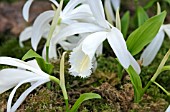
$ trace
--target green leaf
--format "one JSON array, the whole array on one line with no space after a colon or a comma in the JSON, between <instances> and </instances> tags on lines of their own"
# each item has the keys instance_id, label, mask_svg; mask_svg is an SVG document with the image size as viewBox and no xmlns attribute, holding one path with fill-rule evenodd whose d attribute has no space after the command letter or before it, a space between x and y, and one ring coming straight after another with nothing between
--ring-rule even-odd
<instances>
[{"instance_id":1,"label":"green leaf","mask_svg":"<svg viewBox=\"0 0 170 112\"><path fill-rule=\"evenodd\" d=\"M170 0L166 0L164 1L170 4Z\"/></svg>"},{"instance_id":2,"label":"green leaf","mask_svg":"<svg viewBox=\"0 0 170 112\"><path fill-rule=\"evenodd\" d=\"M144 7L145 11L146 10L151 7L152 7L154 3L158 1L159 0L149 0L149 1Z\"/></svg>"},{"instance_id":3,"label":"green leaf","mask_svg":"<svg viewBox=\"0 0 170 112\"><path fill-rule=\"evenodd\" d=\"M32 58L36 58L34 57L39 58L43 58L41 56L31 49L22 57L22 60L26 60Z\"/></svg>"},{"instance_id":4,"label":"green leaf","mask_svg":"<svg viewBox=\"0 0 170 112\"><path fill-rule=\"evenodd\" d=\"M137 8L137 16L138 22L138 26L141 26L148 18L148 16L144 9L140 6Z\"/></svg>"},{"instance_id":5,"label":"green leaf","mask_svg":"<svg viewBox=\"0 0 170 112\"><path fill-rule=\"evenodd\" d=\"M123 16L121 20L121 28L124 38L126 38L128 29L129 28L130 14L128 10Z\"/></svg>"},{"instance_id":6,"label":"green leaf","mask_svg":"<svg viewBox=\"0 0 170 112\"><path fill-rule=\"evenodd\" d=\"M131 65L127 70L126 68L126 70L130 76L130 79L134 88L134 102L137 103L141 100L142 95L143 91L142 84L140 77L133 68Z\"/></svg>"},{"instance_id":7,"label":"green leaf","mask_svg":"<svg viewBox=\"0 0 170 112\"><path fill-rule=\"evenodd\" d=\"M83 95L82 93L75 103L71 109L70 112L76 112L81 104L83 102L90 99L97 99L95 98L99 99L102 97L98 94L94 93L84 93Z\"/></svg>"},{"instance_id":8,"label":"green leaf","mask_svg":"<svg viewBox=\"0 0 170 112\"><path fill-rule=\"evenodd\" d=\"M160 28L164 21L166 14L165 10L164 12L149 19L142 25L137 29L133 32L132 32L128 38L126 43L127 43L128 50L130 51L132 55L135 55L139 53L147 44L151 42L158 32Z\"/></svg>"},{"instance_id":9,"label":"green leaf","mask_svg":"<svg viewBox=\"0 0 170 112\"><path fill-rule=\"evenodd\" d=\"M26 60L31 58L35 58L38 64L42 71L43 71L49 74L53 74L52 73L54 66L51 64L45 61L41 56L31 49L22 57L22 60Z\"/></svg>"}]
</instances>

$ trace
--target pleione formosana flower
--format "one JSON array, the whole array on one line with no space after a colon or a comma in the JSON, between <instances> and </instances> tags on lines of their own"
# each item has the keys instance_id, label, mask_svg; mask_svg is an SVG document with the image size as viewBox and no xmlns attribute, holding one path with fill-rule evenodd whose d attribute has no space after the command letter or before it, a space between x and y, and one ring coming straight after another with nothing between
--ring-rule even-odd
<instances>
[{"instance_id":1,"label":"pleione formosana flower","mask_svg":"<svg viewBox=\"0 0 170 112\"><path fill-rule=\"evenodd\" d=\"M33 60L26 62L25 62L21 60L9 57L0 57L0 64L12 66L16 67L18 68L8 68L0 70L0 94L1 94L6 91L12 88L14 88L11 93L8 100L7 107L7 112L15 112L17 109L25 99L28 95L31 92L36 88L41 85L50 81L50 75L47 74L40 69L36 61L37 60ZM26 83L31 83L31 85L28 89L24 91L14 104L12 106L12 101L17 89L23 84L25 84Z\"/></svg>"},{"instance_id":2,"label":"pleione formosana flower","mask_svg":"<svg viewBox=\"0 0 170 112\"><path fill-rule=\"evenodd\" d=\"M83 22L84 22L90 19L92 15L92 14L88 5L87 4L83 4L79 5L80 3L84 3L85 0L70 0L64 8L60 13L59 16L59 20L57 25L53 33L52 38L54 38L57 36L61 29L74 23ZM50 23L52 20L55 14L55 10L49 10L40 14L35 20L33 24L33 26L29 27L26 28L21 34L19 38L20 44L22 48L23 46L22 42L28 40L30 37L31 39L31 44L34 50L36 51L39 43L42 37L46 39L50 31ZM50 44L49 49L49 58L55 58L57 57L56 52L56 44L60 44L65 50L72 50L82 38L81 36L77 36L77 39L72 38L72 36L73 35L67 37L71 39L67 39L66 37L60 39L60 41L55 42L57 43ZM23 15L26 21L28 21L29 16L29 12L30 6L33 1L34 0L28 0L25 4L23 10ZM57 8L59 5L56 0L50 0ZM45 51L45 47L44 46L43 55L46 55L44 49ZM74 42L71 40L72 39L74 40ZM74 37L76 37L75 35ZM75 41L76 39L76 43Z\"/></svg>"},{"instance_id":3,"label":"pleione formosana flower","mask_svg":"<svg viewBox=\"0 0 170 112\"><path fill-rule=\"evenodd\" d=\"M83 40L81 44L74 49L70 56L70 61L69 59L71 66L70 71L72 75L77 76L84 77L88 77L91 73L91 69L93 68L92 61L96 51L101 44L102 46L103 41L107 40L115 54L118 60L122 66L126 69L131 65L139 75L140 71L140 69L139 65L127 49L126 43L120 30L115 27L109 25L105 18L104 12L101 0L87 0L87 4L88 3L93 14L95 18L96 25L101 28L101 29L89 35ZM87 29L89 28L87 27L86 27Z\"/></svg>"}]
</instances>

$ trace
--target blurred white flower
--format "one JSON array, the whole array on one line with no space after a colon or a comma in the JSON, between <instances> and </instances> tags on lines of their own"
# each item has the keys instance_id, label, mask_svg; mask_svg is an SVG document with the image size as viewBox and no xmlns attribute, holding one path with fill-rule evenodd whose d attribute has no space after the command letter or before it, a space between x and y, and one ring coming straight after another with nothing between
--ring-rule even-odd
<instances>
[{"instance_id":1,"label":"blurred white flower","mask_svg":"<svg viewBox=\"0 0 170 112\"><path fill-rule=\"evenodd\" d=\"M98 30L96 26L96 32L91 34L85 38L81 44L73 50L73 51L70 56L70 61L69 59L71 66L70 71L72 75L77 76L84 77L88 77L91 73L91 69L93 68L92 61L98 47L107 39L111 47L118 59L118 60L125 69L127 69L131 64L138 74L140 73L140 68L138 64L134 58L132 56L127 49L126 43L121 32L116 28L114 27L110 28L107 21L106 22L105 17L101 0L87 0L88 3L95 18L96 24L98 24L99 29ZM87 29L89 28L87 27L86 27Z\"/></svg>"},{"instance_id":2,"label":"blurred white flower","mask_svg":"<svg viewBox=\"0 0 170 112\"><path fill-rule=\"evenodd\" d=\"M60 12L60 25L57 26L54 33L53 34L52 38L58 37L57 36L59 32L60 34L60 30L67 26L80 21L82 22L86 22L90 20L93 20L92 15L92 14L88 5L83 2L85 1L83 0L70 0L63 10L64 11ZM36 51L37 49L37 47L42 37L47 38L50 28L50 23L52 20L54 16L55 11L51 10L50 10L40 14L36 19L32 27L29 27L24 30L21 34L19 40L20 38L20 45L23 46L22 42L31 38L31 44L34 50ZM51 42L54 44L49 46L51 47L48 49L54 49L49 51L49 57L52 58L56 58L56 44L60 44L64 49L69 47L69 51L73 46L76 46L82 38L81 37L83 36L76 36L78 37L76 40L76 42L72 43L72 41L69 41L69 44L67 40L70 40L74 38L66 39L70 37L76 37L71 35L70 36L64 37L60 39L60 41ZM77 7L80 3L84 3L84 4L81 5ZM52 0L54 4L54 2L56 0ZM28 10L26 11L27 13L29 8L26 8ZM44 53L45 53L45 48L43 52ZM29 0L28 3L30 2ZM42 54L44 55L46 54Z\"/></svg>"},{"instance_id":3,"label":"blurred white flower","mask_svg":"<svg viewBox=\"0 0 170 112\"><path fill-rule=\"evenodd\" d=\"M24 5L23 7L22 14L24 18L28 23L29 20L29 12L31 5L32 4L34 0L28 0ZM57 1L55 0L48 0L50 1L56 6L58 7L59 5Z\"/></svg>"},{"instance_id":4,"label":"blurred white flower","mask_svg":"<svg viewBox=\"0 0 170 112\"><path fill-rule=\"evenodd\" d=\"M165 112L170 112L170 105L166 110Z\"/></svg>"},{"instance_id":5,"label":"blurred white flower","mask_svg":"<svg viewBox=\"0 0 170 112\"><path fill-rule=\"evenodd\" d=\"M34 60L27 62L22 61L18 59L7 57L0 57L0 64L1 64L18 67L19 68L9 68L1 70L0 71L0 94L14 87L14 88L11 93L8 100L7 107L7 112L15 112L17 108L18 108L28 95L31 92L36 88L41 85L45 83L50 81L49 75L42 71L39 67L36 61L37 60ZM12 100L16 91L21 85L25 83L29 83L30 81L31 85L25 92L24 91L14 104L12 107Z\"/></svg>"},{"instance_id":6,"label":"blurred white flower","mask_svg":"<svg viewBox=\"0 0 170 112\"><path fill-rule=\"evenodd\" d=\"M164 40L165 34L165 32L170 39L170 24L166 24L168 25L162 25L161 28L160 28L158 33L152 41L145 49L141 55L140 60L142 61L142 65L144 66L148 66L154 59L156 56L156 55L158 52Z\"/></svg>"},{"instance_id":7,"label":"blurred white flower","mask_svg":"<svg viewBox=\"0 0 170 112\"><path fill-rule=\"evenodd\" d=\"M106 15L108 22L112 24L115 20L115 14L114 16L115 13L113 12L116 12L120 7L120 0L105 0L104 2L104 6L106 14ZM113 5L113 9L112 7ZM114 11L113 10L114 7Z\"/></svg>"}]
</instances>

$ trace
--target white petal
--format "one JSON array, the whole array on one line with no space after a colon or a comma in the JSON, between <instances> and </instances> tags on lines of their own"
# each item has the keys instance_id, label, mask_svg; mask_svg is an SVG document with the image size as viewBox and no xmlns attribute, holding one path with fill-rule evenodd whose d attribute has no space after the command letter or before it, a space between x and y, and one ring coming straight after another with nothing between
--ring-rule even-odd
<instances>
[{"instance_id":1,"label":"white petal","mask_svg":"<svg viewBox=\"0 0 170 112\"><path fill-rule=\"evenodd\" d=\"M64 18L62 19L68 19L81 20L86 20L88 18L93 17L93 15L90 9L89 5L85 4L81 5L76 8L72 11L71 11L69 15L68 15Z\"/></svg>"},{"instance_id":2,"label":"white petal","mask_svg":"<svg viewBox=\"0 0 170 112\"><path fill-rule=\"evenodd\" d=\"M35 59L33 60L27 61L26 63L34 68L38 70L41 70L36 60Z\"/></svg>"},{"instance_id":3,"label":"white petal","mask_svg":"<svg viewBox=\"0 0 170 112\"><path fill-rule=\"evenodd\" d=\"M100 0L87 0L88 3L93 14L95 18L97 23L103 27L105 28L109 28L109 27L105 18L104 10L102 5L102 1Z\"/></svg>"},{"instance_id":4,"label":"white petal","mask_svg":"<svg viewBox=\"0 0 170 112\"><path fill-rule=\"evenodd\" d=\"M113 9L112 9L110 0L105 0L105 5L104 3L105 7L105 11L107 16L106 16L108 21L110 22L108 23L114 24L111 22L115 21L115 17L113 11Z\"/></svg>"},{"instance_id":5,"label":"white petal","mask_svg":"<svg viewBox=\"0 0 170 112\"><path fill-rule=\"evenodd\" d=\"M96 25L88 23L75 23L73 24L72 24L66 27L59 32L55 38L52 38L52 42L56 44L60 39L63 40L63 38L76 34L85 33L94 32L103 30L104 29Z\"/></svg>"},{"instance_id":6,"label":"white petal","mask_svg":"<svg viewBox=\"0 0 170 112\"><path fill-rule=\"evenodd\" d=\"M19 37L19 43L21 47L23 47L23 43L22 42L27 40L31 38L32 32L32 27L28 27L23 30L25 31L22 31Z\"/></svg>"},{"instance_id":7,"label":"white petal","mask_svg":"<svg viewBox=\"0 0 170 112\"><path fill-rule=\"evenodd\" d=\"M22 13L24 18L28 23L29 15L29 10L31 5L33 1L34 0L28 0L25 4L23 8Z\"/></svg>"},{"instance_id":8,"label":"white petal","mask_svg":"<svg viewBox=\"0 0 170 112\"><path fill-rule=\"evenodd\" d=\"M25 62L21 60L13 58L7 57L0 57L0 64L8 65L17 67L29 70L41 76L45 77L49 77L50 76L42 71L38 70L35 68L31 66Z\"/></svg>"},{"instance_id":9,"label":"white petal","mask_svg":"<svg viewBox=\"0 0 170 112\"><path fill-rule=\"evenodd\" d=\"M70 0L63 10L63 16L68 14L78 5L84 1L85 0Z\"/></svg>"},{"instance_id":10,"label":"white petal","mask_svg":"<svg viewBox=\"0 0 170 112\"><path fill-rule=\"evenodd\" d=\"M106 39L106 34L108 33L104 32L97 32L99 33L95 33L90 35L84 39L84 40L77 48L73 49L73 51L70 56L70 60L69 61L71 65L70 71L73 76L87 77L90 76L92 67L92 60L96 51L96 50L101 43Z\"/></svg>"},{"instance_id":11,"label":"white petal","mask_svg":"<svg viewBox=\"0 0 170 112\"><path fill-rule=\"evenodd\" d=\"M164 38L165 35L163 30L161 29L163 28L161 28L156 36L152 41L145 49L141 55L140 60L142 61L142 65L144 66L148 66L153 60L158 52L163 42Z\"/></svg>"},{"instance_id":12,"label":"white petal","mask_svg":"<svg viewBox=\"0 0 170 112\"><path fill-rule=\"evenodd\" d=\"M51 80L47 79L43 79L45 80L41 80L37 82L30 87L23 93L22 94L12 107L11 110L13 112L15 112L17 109L25 99L29 94L30 93L36 88L41 85Z\"/></svg>"},{"instance_id":13,"label":"white petal","mask_svg":"<svg viewBox=\"0 0 170 112\"><path fill-rule=\"evenodd\" d=\"M0 71L0 94L12 88L17 85L17 84L23 80L33 77L39 76L36 74L28 71L16 69L4 69Z\"/></svg>"},{"instance_id":14,"label":"white petal","mask_svg":"<svg viewBox=\"0 0 170 112\"><path fill-rule=\"evenodd\" d=\"M49 57L50 59L54 58L57 59L56 49L56 45L50 44L49 49Z\"/></svg>"},{"instance_id":15,"label":"white petal","mask_svg":"<svg viewBox=\"0 0 170 112\"><path fill-rule=\"evenodd\" d=\"M169 105L165 112L170 112L170 107Z\"/></svg>"},{"instance_id":16,"label":"white petal","mask_svg":"<svg viewBox=\"0 0 170 112\"><path fill-rule=\"evenodd\" d=\"M87 13L91 15L92 15L91 9L90 8L88 4L83 4L77 7L73 10L72 10L70 15L78 13Z\"/></svg>"},{"instance_id":17,"label":"white petal","mask_svg":"<svg viewBox=\"0 0 170 112\"><path fill-rule=\"evenodd\" d=\"M70 19L71 21L71 19L74 20L80 20L78 19L83 20L89 18L87 17L91 17L93 16L88 13L87 13L83 12L85 13L79 12L81 13L76 13L68 16L62 19L65 21Z\"/></svg>"},{"instance_id":18,"label":"white petal","mask_svg":"<svg viewBox=\"0 0 170 112\"><path fill-rule=\"evenodd\" d=\"M49 0L57 7L59 7L59 5L57 1L55 0Z\"/></svg>"},{"instance_id":19,"label":"white petal","mask_svg":"<svg viewBox=\"0 0 170 112\"><path fill-rule=\"evenodd\" d=\"M43 79L44 78L38 77L34 77L36 78L30 78L23 81L18 84L12 91L8 99L7 108L7 112L12 112L11 109L12 100L14 96L14 94L15 94L17 89L23 84L25 83L32 82Z\"/></svg>"},{"instance_id":20,"label":"white petal","mask_svg":"<svg viewBox=\"0 0 170 112\"><path fill-rule=\"evenodd\" d=\"M78 45L74 43L75 44L71 43L70 43L66 41L61 41L63 42L59 42L59 43L62 47L64 50L73 50L73 48L74 48Z\"/></svg>"},{"instance_id":21,"label":"white petal","mask_svg":"<svg viewBox=\"0 0 170 112\"><path fill-rule=\"evenodd\" d=\"M117 28L113 27L111 31L111 32L108 33L108 37L107 38L110 45L118 59L122 66L127 69L129 67L130 63L129 55L128 52L125 40L124 39L122 34Z\"/></svg>"},{"instance_id":22,"label":"white petal","mask_svg":"<svg viewBox=\"0 0 170 112\"><path fill-rule=\"evenodd\" d=\"M136 72L138 74L140 74L141 70L141 69L138 63L130 53L128 50L130 61L130 63L133 68Z\"/></svg>"},{"instance_id":23,"label":"white petal","mask_svg":"<svg viewBox=\"0 0 170 112\"><path fill-rule=\"evenodd\" d=\"M113 6L115 11L118 11L116 10L120 8L120 0L111 0Z\"/></svg>"},{"instance_id":24,"label":"white petal","mask_svg":"<svg viewBox=\"0 0 170 112\"><path fill-rule=\"evenodd\" d=\"M99 46L96 51L96 53L97 57L101 55L102 55L103 51L103 44L99 45Z\"/></svg>"},{"instance_id":25,"label":"white petal","mask_svg":"<svg viewBox=\"0 0 170 112\"><path fill-rule=\"evenodd\" d=\"M170 24L166 24L168 25L163 25L163 28L167 35L168 35L168 36L170 40Z\"/></svg>"},{"instance_id":26,"label":"white petal","mask_svg":"<svg viewBox=\"0 0 170 112\"><path fill-rule=\"evenodd\" d=\"M82 51L90 57L90 59L92 59L97 49L103 42L106 38L107 36L107 32L98 32L94 33L88 36L83 40L82 45Z\"/></svg>"},{"instance_id":27,"label":"white petal","mask_svg":"<svg viewBox=\"0 0 170 112\"><path fill-rule=\"evenodd\" d=\"M49 22L51 21L53 17L55 12L53 11L48 11L41 13L36 19L33 25L33 30L32 28L33 33L32 31L31 42L32 46L35 51L37 50L38 43L39 43L41 39L43 34L44 34L44 29L49 26Z\"/></svg>"}]
</instances>

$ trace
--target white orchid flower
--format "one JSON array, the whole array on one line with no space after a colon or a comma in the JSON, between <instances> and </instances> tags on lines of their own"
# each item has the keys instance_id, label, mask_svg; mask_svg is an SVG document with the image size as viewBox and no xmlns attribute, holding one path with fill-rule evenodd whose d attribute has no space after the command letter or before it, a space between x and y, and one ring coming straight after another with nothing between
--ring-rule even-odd
<instances>
[{"instance_id":1,"label":"white orchid flower","mask_svg":"<svg viewBox=\"0 0 170 112\"><path fill-rule=\"evenodd\" d=\"M109 23L113 24L111 23L115 21L115 17L114 12L116 12L120 7L120 0L105 0L104 2L104 6L106 14L107 19L109 22ZM113 6L114 10L113 12L112 6ZM111 4L112 4L113 5L111 5Z\"/></svg>"},{"instance_id":2,"label":"white orchid flower","mask_svg":"<svg viewBox=\"0 0 170 112\"><path fill-rule=\"evenodd\" d=\"M170 32L169 34L170 30L170 26L169 24L167 25L162 25L158 33L152 41L145 49L141 55L140 60L142 61L142 65L144 66L148 66L154 59L156 56L156 55L158 52L164 40L165 34L165 32L170 39Z\"/></svg>"},{"instance_id":3,"label":"white orchid flower","mask_svg":"<svg viewBox=\"0 0 170 112\"><path fill-rule=\"evenodd\" d=\"M87 18L89 23L90 22L95 19L91 18L92 14L92 13L88 5L87 4L83 4L77 7L79 4L84 2L84 0L70 0L63 10L60 14L61 24L57 26L54 33L53 34L52 38L58 37L57 36L61 29L70 24L71 24L75 23L79 21L83 22L87 22ZM47 37L48 33L50 29L50 22L53 19L55 11L52 10L41 13L38 17L37 17L34 23L32 28L27 28L21 33L20 38L20 45L23 46L22 42L31 38L31 45L36 52L38 44L40 41L42 37L48 38ZM71 43L66 42L67 38L71 36L72 38L72 35L71 35L66 38L67 37L63 37L59 42L58 40L55 44L53 41L53 45L50 45L50 49L51 49L55 48L54 50L50 50L52 53L49 52L49 57L52 58L56 58L56 54L52 52L55 51L56 53L55 49L56 44L60 44L64 49L67 48L71 49L74 46L76 46L75 43L69 42ZM27 4L27 8L23 9L25 12L29 12L29 8ZM29 5L30 3L32 1L28 1ZM56 0L53 0L53 4L54 2ZM45 48L43 52L45 53ZM81 37L80 39L77 40L81 40ZM77 36L80 37L82 36ZM75 42L78 43L80 42ZM45 55L44 53L43 55ZM50 55L51 53L51 57ZM69 47L70 46L72 47Z\"/></svg>"},{"instance_id":4,"label":"white orchid flower","mask_svg":"<svg viewBox=\"0 0 170 112\"><path fill-rule=\"evenodd\" d=\"M96 22L100 28L99 30L94 33L93 33L86 37L82 43L77 47L74 49L70 56L70 60L69 61L71 65L70 71L72 75L77 76L84 77L88 77L91 73L91 69L93 68L92 61L98 47L107 39L111 47L118 59L122 66L126 69L131 65L136 71L139 75L140 71L140 68L138 64L134 58L132 56L127 49L126 43L121 32L116 28L114 27L110 28L106 20L105 19L103 8L101 0L87 0L87 1L96 20ZM88 27L85 28L88 29ZM101 29L102 27L102 31Z\"/></svg>"},{"instance_id":5,"label":"white orchid flower","mask_svg":"<svg viewBox=\"0 0 170 112\"><path fill-rule=\"evenodd\" d=\"M34 60L27 62L22 61L18 59L7 57L0 57L0 64L1 64L18 67L19 68L9 68L1 70L0 71L0 94L14 87L14 88L11 93L8 100L7 107L7 112L15 112L17 109L25 99L28 95L31 92L36 88L41 85L45 83L50 81L49 75L42 71L39 67L36 61L37 60ZM31 83L31 87L30 87L24 92L21 95L16 102L15 102L12 107L12 100L16 91L21 85L25 83L29 83L29 82Z\"/></svg>"},{"instance_id":6,"label":"white orchid flower","mask_svg":"<svg viewBox=\"0 0 170 112\"><path fill-rule=\"evenodd\" d=\"M170 112L170 107L169 105L165 112Z\"/></svg>"}]
</instances>

